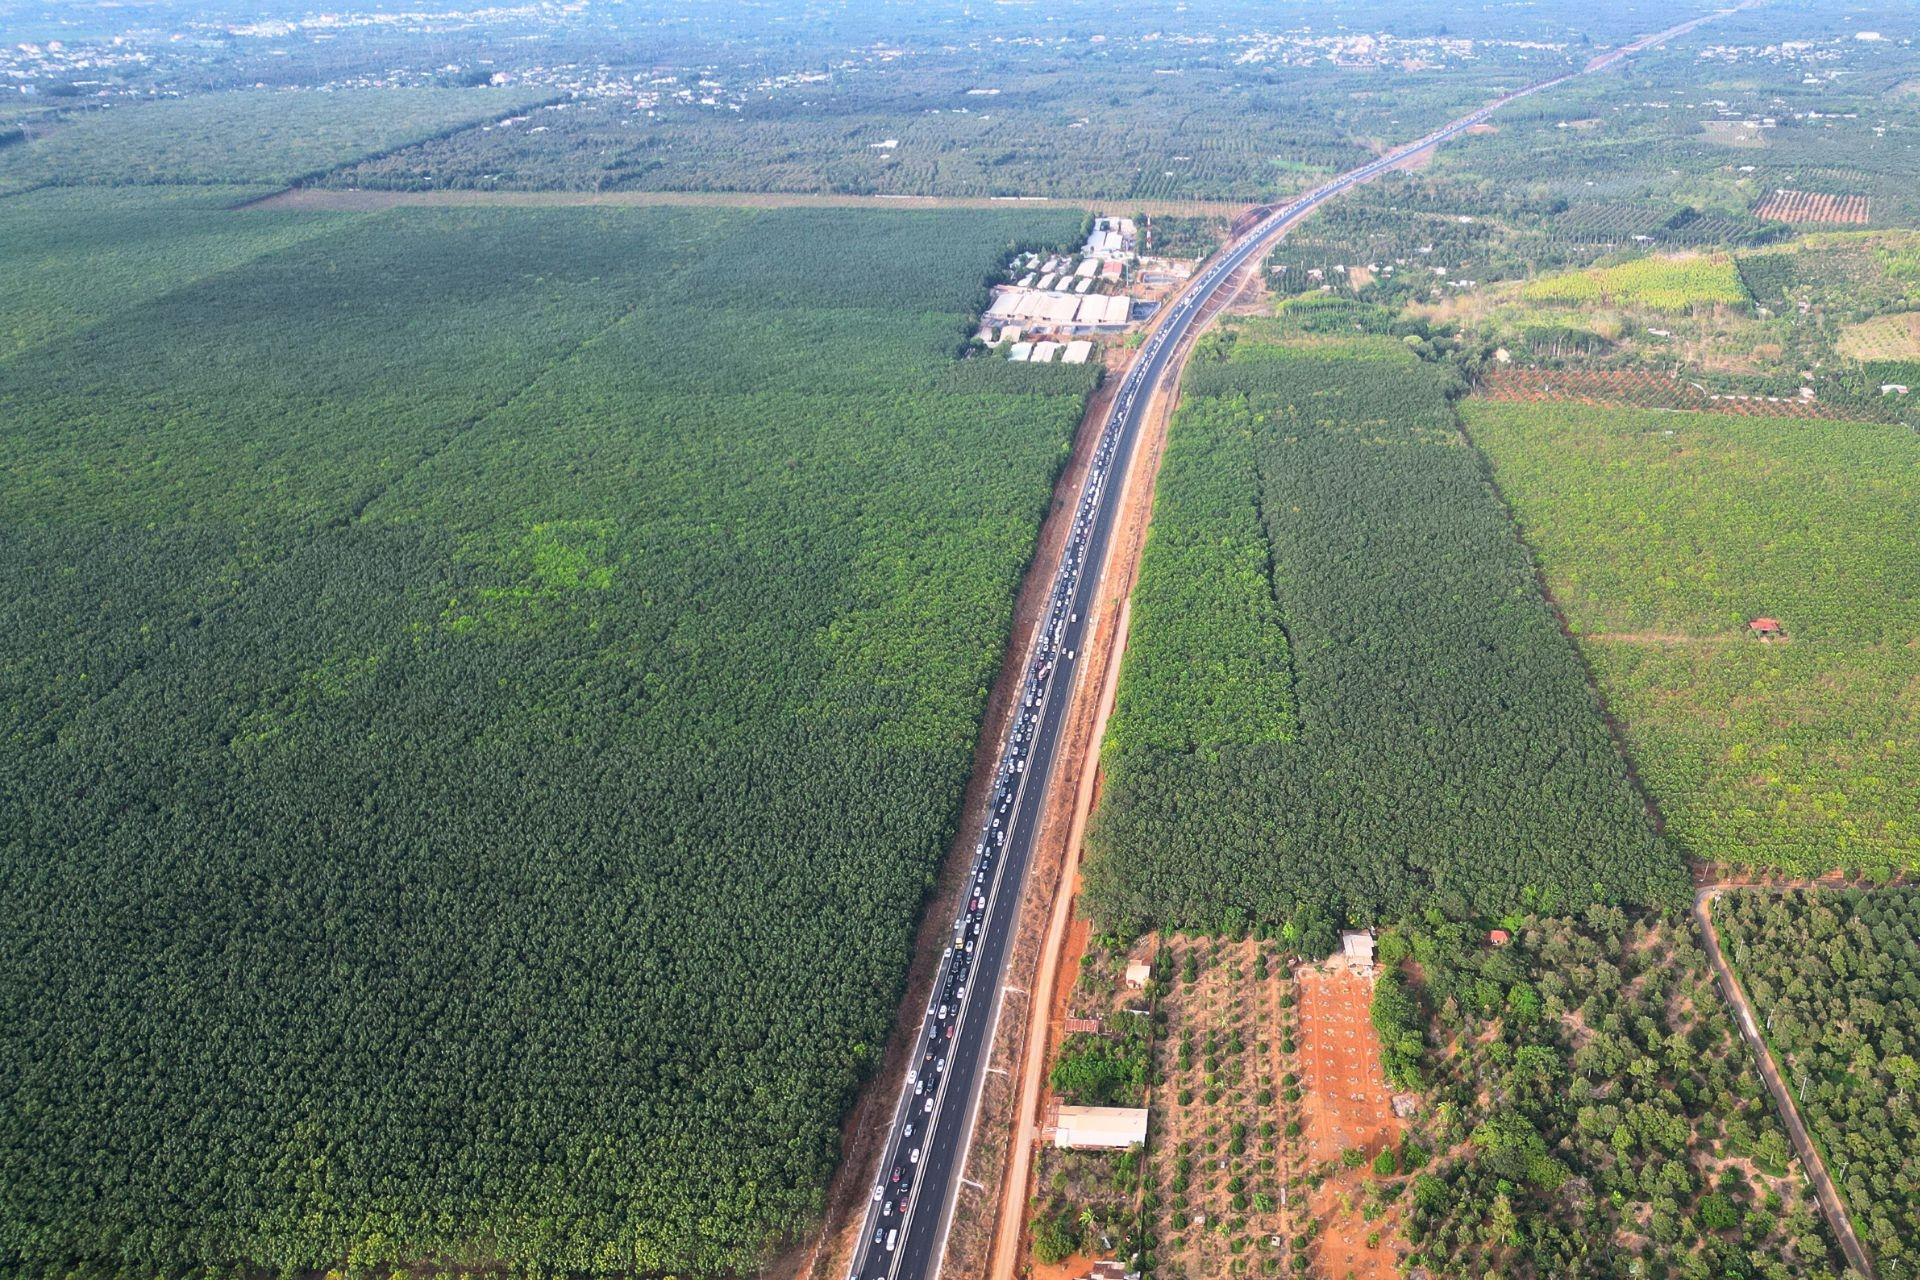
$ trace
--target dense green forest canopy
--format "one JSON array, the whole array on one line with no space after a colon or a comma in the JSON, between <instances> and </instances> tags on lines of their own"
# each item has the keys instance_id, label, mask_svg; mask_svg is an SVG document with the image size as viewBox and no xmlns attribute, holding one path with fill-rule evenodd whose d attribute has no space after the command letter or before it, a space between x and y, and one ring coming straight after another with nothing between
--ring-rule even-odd
<instances>
[{"instance_id":1,"label":"dense green forest canopy","mask_svg":"<svg viewBox=\"0 0 1920 1280\"><path fill-rule=\"evenodd\" d=\"M16 1275L178 1275L240 1264L290 1271L435 1261L590 1273L742 1270L820 1210L842 1113L890 1027L920 904L949 837L1021 572L1093 373L955 358L987 275L1014 246L1071 240L1080 215L557 210L396 213L307 226L252 212L88 212L35 199L0 203L0 272L43 291L74 285L74 311L0 361L0 1267ZM94 271L133 277L117 305L86 290ZM25 258L61 233L64 254Z\"/></svg>"},{"instance_id":2,"label":"dense green forest canopy","mask_svg":"<svg viewBox=\"0 0 1920 1280\"><path fill-rule=\"evenodd\" d=\"M0 255L0 359L80 329L190 283L232 269L264 253L341 228L349 220L344 216L257 210L242 219L213 218L206 213L261 193L258 187L191 186L133 190L51 189L10 197L0 209L6 252Z\"/></svg>"},{"instance_id":3,"label":"dense green forest canopy","mask_svg":"<svg viewBox=\"0 0 1920 1280\"><path fill-rule=\"evenodd\" d=\"M0 193L40 186L95 186L205 184L285 184L502 117L541 101L544 96L521 91L385 89L359 92L232 92L94 106L64 114L21 145L0 149Z\"/></svg>"},{"instance_id":4,"label":"dense green forest canopy","mask_svg":"<svg viewBox=\"0 0 1920 1280\"><path fill-rule=\"evenodd\" d=\"M1722 416L1469 401L1466 420L1515 510L1675 841L1696 859L1817 873L1835 867L1911 867L1920 859L1920 649L1920 559L1912 533L1920 524L1920 442L1906 428L1880 423L1767 421ZM1784 625L1784 640L1764 643L1748 635L1748 622L1764 615Z\"/></svg>"},{"instance_id":5,"label":"dense green forest canopy","mask_svg":"<svg viewBox=\"0 0 1920 1280\"><path fill-rule=\"evenodd\" d=\"M1879 1274L1890 1280L1906 1280L1920 1273L1920 1119L1914 1095L1920 1081L1920 890L1905 887L1875 891L1729 892L1719 898L1713 910L1737 973L1765 1026L1768 1039Z\"/></svg>"},{"instance_id":6,"label":"dense green forest canopy","mask_svg":"<svg viewBox=\"0 0 1920 1280\"><path fill-rule=\"evenodd\" d=\"M1678 859L1657 836L1594 703L1576 654L1560 633L1478 455L1460 436L1449 401L1450 373L1390 339L1278 344L1251 332L1204 347L1190 370L1168 448L1169 486L1160 494L1139 590L1143 603L1192 593L1191 578L1207 577L1239 619L1204 666L1163 660L1184 650L1187 612L1141 609L1130 642L1142 656L1127 667L1086 886L1097 912L1115 923L1204 927L1297 924L1303 905L1366 918L1431 899L1480 910L1600 900L1669 901L1685 889ZM1268 671L1291 656L1292 698L1255 702L1240 670ZM1248 565L1269 565L1271 602L1236 603ZM1266 546L1249 550L1248 508L1257 509Z\"/></svg>"}]
</instances>

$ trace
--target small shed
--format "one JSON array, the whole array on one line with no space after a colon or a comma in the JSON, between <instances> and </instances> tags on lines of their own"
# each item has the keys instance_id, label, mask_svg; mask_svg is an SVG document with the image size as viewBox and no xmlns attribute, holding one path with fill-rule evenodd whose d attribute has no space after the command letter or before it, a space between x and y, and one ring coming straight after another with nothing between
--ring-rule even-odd
<instances>
[{"instance_id":1,"label":"small shed","mask_svg":"<svg viewBox=\"0 0 1920 1280\"><path fill-rule=\"evenodd\" d=\"M1149 1111L1144 1108L1062 1106L1058 1110L1054 1141L1057 1148L1125 1149L1146 1142Z\"/></svg>"},{"instance_id":2,"label":"small shed","mask_svg":"<svg viewBox=\"0 0 1920 1280\"><path fill-rule=\"evenodd\" d=\"M1357 965L1372 966L1374 958L1374 938L1370 932L1360 931L1350 931L1341 933L1342 956L1348 961Z\"/></svg>"},{"instance_id":3,"label":"small shed","mask_svg":"<svg viewBox=\"0 0 1920 1280\"><path fill-rule=\"evenodd\" d=\"M1749 633L1760 639L1765 640L1781 637L1784 633L1783 625L1776 619L1769 617L1757 617L1748 623Z\"/></svg>"},{"instance_id":4,"label":"small shed","mask_svg":"<svg viewBox=\"0 0 1920 1280\"><path fill-rule=\"evenodd\" d=\"M1151 966L1144 962L1133 962L1128 964L1125 973L1125 979L1128 986L1134 988L1142 988L1151 976Z\"/></svg>"},{"instance_id":5,"label":"small shed","mask_svg":"<svg viewBox=\"0 0 1920 1280\"><path fill-rule=\"evenodd\" d=\"M1511 939L1511 933L1504 929L1492 929L1488 936L1490 944L1497 947L1509 945Z\"/></svg>"}]
</instances>

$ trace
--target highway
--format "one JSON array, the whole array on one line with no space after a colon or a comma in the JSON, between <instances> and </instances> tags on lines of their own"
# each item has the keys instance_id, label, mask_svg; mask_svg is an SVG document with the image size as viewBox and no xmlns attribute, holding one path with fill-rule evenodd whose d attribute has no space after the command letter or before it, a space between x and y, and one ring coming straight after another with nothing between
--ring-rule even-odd
<instances>
[{"instance_id":1,"label":"highway","mask_svg":"<svg viewBox=\"0 0 1920 1280\"><path fill-rule=\"evenodd\" d=\"M1004 963L1017 926L1026 873L1107 547L1142 421L1171 369L1175 378L1186 341L1236 273L1263 257L1294 223L1324 202L1480 124L1502 107L1584 75L1607 70L1631 54L1734 10L1724 10L1641 39L1571 72L1519 89L1276 208L1215 257L1170 301L1125 376L1096 445L1042 622L1020 685L1018 710L999 757L988 815L973 850L969 890L936 974L848 1275L850 1280L924 1280L938 1274L1000 1009Z\"/></svg>"}]
</instances>

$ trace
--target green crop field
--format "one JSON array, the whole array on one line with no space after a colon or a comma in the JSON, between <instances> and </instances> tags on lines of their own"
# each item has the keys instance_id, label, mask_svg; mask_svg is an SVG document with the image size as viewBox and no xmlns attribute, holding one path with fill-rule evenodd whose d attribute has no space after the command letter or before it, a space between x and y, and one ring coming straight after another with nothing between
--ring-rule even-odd
<instances>
[{"instance_id":1,"label":"green crop field","mask_svg":"<svg viewBox=\"0 0 1920 1280\"><path fill-rule=\"evenodd\" d=\"M1912 532L1920 523L1920 442L1907 430L1878 424L1782 421L1475 401L1467 417L1587 657L1673 838L1694 858L1812 873L1835 867L1908 867L1920 862L1920 824L1913 801L1920 779L1920 564ZM1765 614L1785 624L1784 643L1749 640L1746 623Z\"/></svg>"},{"instance_id":2,"label":"green crop field","mask_svg":"<svg viewBox=\"0 0 1920 1280\"><path fill-rule=\"evenodd\" d=\"M1169 483L1158 499L1113 734L1105 748L1108 781L1086 875L1090 903L1112 923L1188 926L1286 925L1320 912L1371 916L1434 900L1478 911L1603 900L1666 901L1685 891L1679 861L1655 834L1599 715L1576 657L1535 586L1530 563L1487 484L1484 462L1459 436L1448 399L1448 374L1390 340L1286 346L1243 335L1201 350L1168 444ZM1204 665L1182 660L1192 612L1233 617ZM1293 666L1291 696L1252 697L1239 672L1258 672L1264 690L1283 660ZM1173 610L1161 606L1201 595L1184 577L1204 573L1216 581L1206 598ZM1264 563L1271 600L1258 600L1245 583Z\"/></svg>"},{"instance_id":3,"label":"green crop field","mask_svg":"<svg viewBox=\"0 0 1920 1280\"><path fill-rule=\"evenodd\" d=\"M1732 260L1724 255L1676 259L1655 257L1638 259L1617 265L1544 278L1527 284L1522 294L1527 300L1578 305L1598 304L1644 308L1665 312L1685 312L1697 306L1744 304L1750 299Z\"/></svg>"},{"instance_id":4,"label":"green crop field","mask_svg":"<svg viewBox=\"0 0 1920 1280\"><path fill-rule=\"evenodd\" d=\"M64 269L43 261L39 288L109 270L130 275L126 306L89 301L91 325L50 324L0 370L0 1064L0 1271L22 1276L212 1274L508 1265L521 1273L741 1273L820 1210L845 1107L877 1059L905 979L911 933L955 817L1018 581L1093 376L1089 369L955 361L986 277L1010 248L1072 240L1080 215L614 210L422 211L306 225L253 212L94 216L70 207ZM184 247L215 227L238 238L203 272ZM10 235L0 245L10 280L35 272Z\"/></svg>"},{"instance_id":5,"label":"green crop field","mask_svg":"<svg viewBox=\"0 0 1920 1280\"><path fill-rule=\"evenodd\" d=\"M1900 888L1874 892L1729 893L1722 895L1714 913L1735 969L1765 1027L1773 1054L1795 1091L1804 1118L1880 1276L1909 1278L1920 1268L1920 1117L1911 1103L1920 1073L1920 890Z\"/></svg>"},{"instance_id":6,"label":"green crop field","mask_svg":"<svg viewBox=\"0 0 1920 1280\"><path fill-rule=\"evenodd\" d=\"M1260 522L1252 435L1225 404L1209 399L1198 403L1169 443L1156 484L1156 512L1131 604L1131 636L1107 741L1116 753L1155 747L1181 752L1291 739L1295 730L1287 642L1272 591L1267 535Z\"/></svg>"},{"instance_id":7,"label":"green crop field","mask_svg":"<svg viewBox=\"0 0 1920 1280\"><path fill-rule=\"evenodd\" d=\"M0 149L0 193L43 185L285 184L345 164L374 158L397 147L423 142L510 113L539 100L517 90L386 90L366 92L229 92L112 106L78 113L27 143Z\"/></svg>"}]
</instances>

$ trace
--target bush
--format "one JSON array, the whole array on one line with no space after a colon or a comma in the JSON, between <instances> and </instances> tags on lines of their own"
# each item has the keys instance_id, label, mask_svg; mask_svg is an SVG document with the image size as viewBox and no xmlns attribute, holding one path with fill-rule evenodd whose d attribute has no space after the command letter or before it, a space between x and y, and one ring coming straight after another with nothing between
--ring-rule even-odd
<instances>
[{"instance_id":1,"label":"bush","mask_svg":"<svg viewBox=\"0 0 1920 1280\"><path fill-rule=\"evenodd\" d=\"M1062 1207L1051 1212L1044 1212L1031 1219L1030 1230L1034 1255L1039 1262L1048 1265L1058 1263L1074 1253L1080 1246L1080 1231L1076 1216L1069 1208Z\"/></svg>"}]
</instances>

